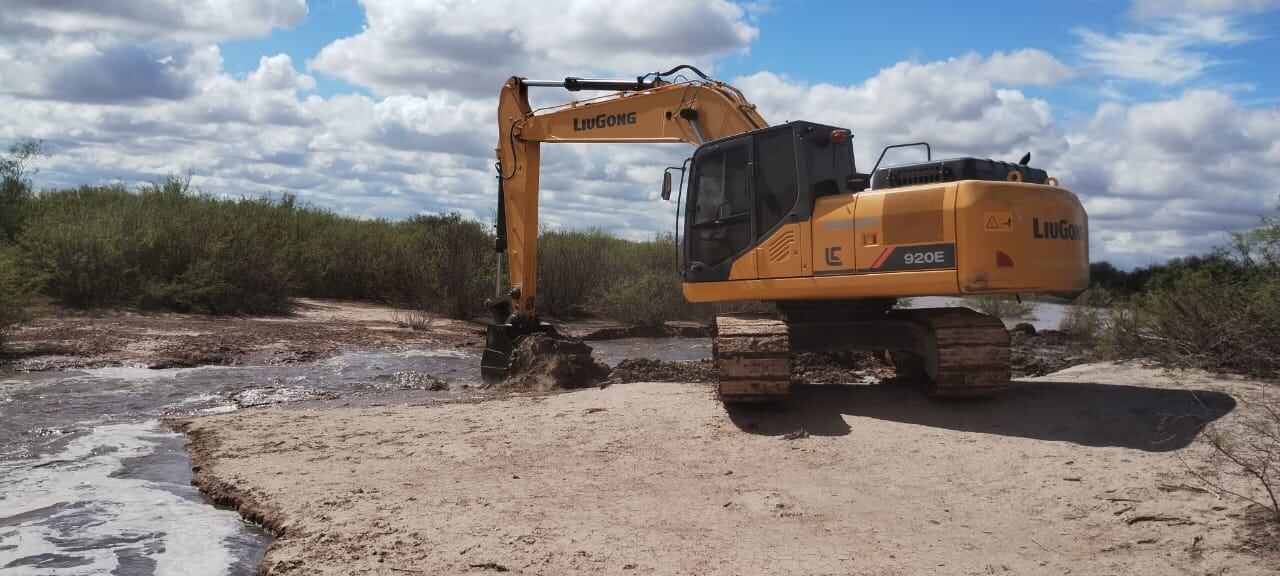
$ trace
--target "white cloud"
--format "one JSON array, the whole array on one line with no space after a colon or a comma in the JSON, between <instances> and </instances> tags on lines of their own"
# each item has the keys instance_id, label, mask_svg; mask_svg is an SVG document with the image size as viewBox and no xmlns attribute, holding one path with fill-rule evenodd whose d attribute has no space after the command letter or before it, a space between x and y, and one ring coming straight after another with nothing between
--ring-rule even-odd
<instances>
[{"instance_id":1,"label":"white cloud","mask_svg":"<svg viewBox=\"0 0 1280 576\"><path fill-rule=\"evenodd\" d=\"M193 22L204 22L207 35L253 35L295 22L297 2L262 4L266 23L220 24L213 15L172 15L164 3L147 4L157 13L146 22L92 24L77 33L74 13L23 4L0 19L0 32L15 17L49 16L44 27L29 36L0 39L0 144L31 136L49 139L56 155L42 167L40 185L61 186L119 180L130 184L193 169L197 186L212 194L296 193L304 200L354 215L400 217L422 212L453 211L488 219L497 200L493 164L495 96L502 81L511 73L546 76L648 71L687 59L714 63L715 56L745 51L756 33L740 9L730 4L623 5L613 17L591 5L566 2L540 16L512 18L518 8L482 2L435 12L419 4L370 2L370 25L364 32L326 47L310 68L370 86L381 96L312 94L316 80L286 55L263 56L256 70L240 78L226 73L216 43L183 37ZM1094 255L1124 264L1203 250L1222 241L1222 231L1249 225L1274 206L1278 189L1269 182L1280 162L1280 111L1244 108L1222 92L1191 91L1166 102L1103 105L1086 121L1066 129L1057 123L1048 102L1021 89L1069 81L1077 72L1044 51L1027 49L889 66L866 80L843 85L807 83L766 71L733 80L771 122L804 119L846 126L854 131L860 169L868 170L885 144L928 139L939 156L972 155L1014 160L1031 150L1034 164L1048 168L1083 197L1093 218ZM672 228L674 206L656 199L662 167L679 163L692 150L680 145L544 145L542 178L543 220L552 227L602 227L636 239ZM91 73L92 65L116 63L112 78L132 77L128 86L109 86ZM1186 36L1229 39L1233 29L1203 25ZM29 47L57 41L44 60L22 56ZM671 26L676 22L699 22L703 37ZM174 32L154 33L165 22L178 24ZM247 2L230 6L228 13L246 10ZM913 160L909 152L888 161Z\"/></svg>"},{"instance_id":2,"label":"white cloud","mask_svg":"<svg viewBox=\"0 0 1280 576\"><path fill-rule=\"evenodd\" d=\"M180 100L193 93L199 78L218 72L222 63L203 48L221 39L263 36L275 28L295 26L307 15L304 0L127 0L103 0L77 3L36 0L15 0L0 10L0 79L0 92L38 98L83 102L110 103L139 103L154 99Z\"/></svg>"},{"instance_id":3,"label":"white cloud","mask_svg":"<svg viewBox=\"0 0 1280 576\"><path fill-rule=\"evenodd\" d=\"M1021 49L1009 53L995 52L981 64L979 76L993 81L1010 85L1030 85L1045 86L1057 84L1070 79L1075 75L1073 70L1046 52L1033 49ZM972 54L969 58L977 58Z\"/></svg>"},{"instance_id":4,"label":"white cloud","mask_svg":"<svg viewBox=\"0 0 1280 576\"><path fill-rule=\"evenodd\" d=\"M901 62L860 83L846 86L827 84L808 85L766 71L733 81L758 105L766 118L775 123L790 119L807 119L851 128L861 171L870 169L883 145L926 140L932 144L935 155L973 155L1015 160L1029 150L1042 163L1058 157L1067 150L1065 137L1052 118L1049 105L1043 100L1028 97L1018 90L998 87L997 82L1006 81L1017 67L1009 64L1037 60L1057 62L1043 52L1020 51L1010 55L999 53L985 59L973 54L940 62L924 63ZM1036 84L1046 80L1047 76L1031 78Z\"/></svg>"},{"instance_id":5,"label":"white cloud","mask_svg":"<svg viewBox=\"0 0 1280 576\"><path fill-rule=\"evenodd\" d=\"M1134 17L1140 19L1169 17L1171 15L1210 15L1232 13L1256 13L1280 7L1280 0L1135 0L1131 12Z\"/></svg>"},{"instance_id":6,"label":"white cloud","mask_svg":"<svg viewBox=\"0 0 1280 576\"><path fill-rule=\"evenodd\" d=\"M88 2L37 0L8 0L0 14L0 30L7 30L6 25L27 30L29 36L58 36L84 38L106 43L123 40L144 41L162 38L192 42L205 42L223 39L266 36L274 28L290 28L302 22L308 12L304 0L96 0Z\"/></svg>"},{"instance_id":7,"label":"white cloud","mask_svg":"<svg viewBox=\"0 0 1280 576\"><path fill-rule=\"evenodd\" d=\"M1223 14L1197 14L1185 12L1173 12L1162 15L1157 21L1144 27L1144 31L1132 31L1111 35L1088 29L1073 30L1080 39L1079 53L1081 57L1104 75L1126 79L1169 85L1179 84L1197 77L1219 63L1209 52L1211 47L1234 45L1253 40L1252 36L1242 30L1236 17Z\"/></svg>"},{"instance_id":8,"label":"white cloud","mask_svg":"<svg viewBox=\"0 0 1280 576\"><path fill-rule=\"evenodd\" d=\"M605 3L582 0L550 0L543 2L495 1L361 0L367 15L367 27L357 35L335 41L323 49L311 63L311 68L385 95L446 90L478 97L495 93L509 75L560 77L596 73L641 74L682 62L706 62L718 56L744 51L758 31L746 23L743 9L725 0L698 2L623 0Z\"/></svg>"},{"instance_id":9,"label":"white cloud","mask_svg":"<svg viewBox=\"0 0 1280 576\"><path fill-rule=\"evenodd\" d=\"M1261 216L1274 213L1280 198L1280 186L1275 185L1275 166L1280 165L1280 109L1245 109L1223 93L1208 91L1189 91L1172 100L1125 106L1105 103L1090 120L1068 135L1072 150L1054 166L1064 182L1085 195L1094 240L1103 243L1101 256L1119 258L1122 263L1134 263L1203 251L1224 242L1225 232L1255 225Z\"/></svg>"}]
</instances>

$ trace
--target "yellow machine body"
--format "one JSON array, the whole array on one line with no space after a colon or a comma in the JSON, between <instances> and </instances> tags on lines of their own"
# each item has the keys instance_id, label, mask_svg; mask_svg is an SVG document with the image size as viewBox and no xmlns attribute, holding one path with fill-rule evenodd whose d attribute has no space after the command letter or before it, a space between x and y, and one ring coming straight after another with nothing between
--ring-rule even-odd
<instances>
[{"instance_id":1,"label":"yellow machine body","mask_svg":"<svg viewBox=\"0 0 1280 576\"><path fill-rule=\"evenodd\" d=\"M770 127L740 91L687 65L629 80L534 81L513 77L503 86L498 105L498 232L495 249L507 253L507 289L500 268L481 372L488 378L504 378L511 370L514 342L528 334L555 331L536 314L540 146L544 143L686 143L697 147L684 165L667 168L662 197L670 200L673 169L681 174L682 222L679 264L685 298L695 302L756 300L776 302L780 315L719 314L714 321L713 356L720 375L717 392L724 402L773 401L787 397L791 382L791 352L849 348L887 351L900 374L923 376L929 395L940 397L989 396L1005 389L1011 380L1009 334L1000 319L962 308L893 309L894 298L995 293L1073 293L1088 285L1088 221L1079 199L1043 171L1029 167L1030 156L1017 163L965 157L934 161L926 142L896 146L924 146L928 162L857 172L849 129L800 120ZM601 96L535 111L528 102L531 86L605 91Z\"/></svg>"},{"instance_id":2,"label":"yellow machine body","mask_svg":"<svg viewBox=\"0 0 1280 576\"><path fill-rule=\"evenodd\" d=\"M816 199L810 220L785 224L734 261L728 280L684 283L685 298L695 302L743 300L817 300L959 295L979 293L1070 293L1088 287L1088 218L1075 195L1058 186L1013 182L968 180L825 196Z\"/></svg>"}]
</instances>

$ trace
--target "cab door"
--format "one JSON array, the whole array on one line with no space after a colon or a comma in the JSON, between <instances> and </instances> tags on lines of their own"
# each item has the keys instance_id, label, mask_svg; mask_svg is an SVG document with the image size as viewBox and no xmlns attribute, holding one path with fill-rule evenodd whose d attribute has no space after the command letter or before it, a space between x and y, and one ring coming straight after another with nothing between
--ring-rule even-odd
<instances>
[{"instance_id":1,"label":"cab door","mask_svg":"<svg viewBox=\"0 0 1280 576\"><path fill-rule=\"evenodd\" d=\"M695 153L685 219L685 238L684 279L688 282L720 281L757 278L756 255L751 249L754 244L751 185L751 137L743 137L705 146Z\"/></svg>"},{"instance_id":2,"label":"cab door","mask_svg":"<svg viewBox=\"0 0 1280 576\"><path fill-rule=\"evenodd\" d=\"M781 278L807 275L809 267L808 247L810 239L808 226L795 218L799 192L796 151L796 138L789 126L757 132L753 138L753 192L756 228L754 236L757 240L756 259L758 278Z\"/></svg>"}]
</instances>

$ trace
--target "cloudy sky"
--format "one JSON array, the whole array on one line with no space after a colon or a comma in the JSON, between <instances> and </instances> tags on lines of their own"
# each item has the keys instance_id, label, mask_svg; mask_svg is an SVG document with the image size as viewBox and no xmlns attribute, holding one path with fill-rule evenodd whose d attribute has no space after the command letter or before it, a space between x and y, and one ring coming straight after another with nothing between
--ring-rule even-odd
<instances>
[{"instance_id":1,"label":"cloudy sky","mask_svg":"<svg viewBox=\"0 0 1280 576\"><path fill-rule=\"evenodd\" d=\"M129 185L191 170L196 186L211 194L295 193L304 200L345 214L396 218L423 212L457 211L487 220L495 203L496 93L506 77L632 76L690 62L741 88L771 122L806 119L850 127L863 170L885 144L928 139L939 152L1015 160L1025 152L1083 198L1090 214L1094 257L1129 266L1207 249L1278 208L1280 187L1280 0L1137 0L1133 2L895 2L580 0L314 0L0 0L0 145L31 136L47 140L55 156L41 163L38 187L121 181ZM601 227L637 239L671 228L674 207L657 199L661 167L677 163L691 151L686 146L544 146L544 219L552 227ZM570 94L546 93L538 97L551 104Z\"/></svg>"}]
</instances>

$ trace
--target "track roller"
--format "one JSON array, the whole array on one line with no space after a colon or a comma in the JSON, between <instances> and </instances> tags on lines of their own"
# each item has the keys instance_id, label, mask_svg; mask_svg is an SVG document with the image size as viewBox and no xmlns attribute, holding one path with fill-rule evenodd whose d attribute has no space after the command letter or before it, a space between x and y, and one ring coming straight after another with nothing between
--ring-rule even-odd
<instances>
[{"instance_id":1,"label":"track roller","mask_svg":"<svg viewBox=\"0 0 1280 576\"><path fill-rule=\"evenodd\" d=\"M713 356L720 374L717 394L724 403L754 403L784 401L790 393L791 378L789 338L787 324L776 316L765 314L722 314L715 317L715 332L713 340Z\"/></svg>"},{"instance_id":2,"label":"track roller","mask_svg":"<svg viewBox=\"0 0 1280 576\"><path fill-rule=\"evenodd\" d=\"M892 350L891 354L899 372L906 376L926 379L926 393L933 397L986 397L998 394L1007 389L1011 378L1010 343L1008 332L1000 319L964 308L937 308L933 309L899 310L891 311L889 317L909 321L924 330L915 350Z\"/></svg>"}]
</instances>

